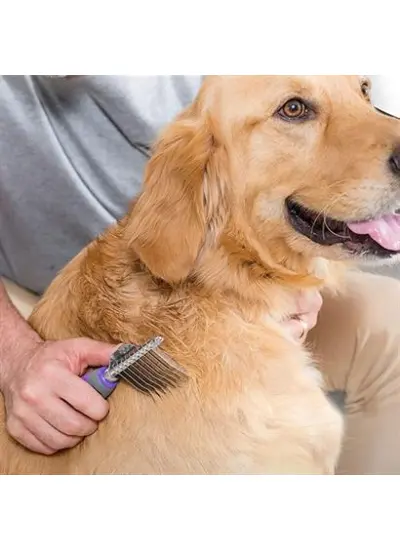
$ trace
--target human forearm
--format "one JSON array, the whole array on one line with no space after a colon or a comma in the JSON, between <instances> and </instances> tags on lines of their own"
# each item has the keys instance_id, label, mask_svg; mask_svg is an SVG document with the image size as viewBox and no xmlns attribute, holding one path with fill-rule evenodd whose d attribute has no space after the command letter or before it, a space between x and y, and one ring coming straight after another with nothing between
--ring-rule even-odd
<instances>
[{"instance_id":1,"label":"human forearm","mask_svg":"<svg viewBox=\"0 0 400 550\"><path fill-rule=\"evenodd\" d=\"M19 364L30 351L36 348L41 339L23 318L16 309L9 298L1 279L0 280L0 390L2 389L4 381L13 366Z\"/></svg>"}]
</instances>

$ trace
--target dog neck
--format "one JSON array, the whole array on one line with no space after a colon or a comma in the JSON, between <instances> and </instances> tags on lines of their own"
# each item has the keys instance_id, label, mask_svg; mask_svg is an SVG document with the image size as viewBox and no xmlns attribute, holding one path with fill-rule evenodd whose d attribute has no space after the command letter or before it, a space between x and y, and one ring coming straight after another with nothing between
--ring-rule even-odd
<instances>
[{"instance_id":1,"label":"dog neck","mask_svg":"<svg viewBox=\"0 0 400 550\"><path fill-rule=\"evenodd\" d=\"M199 257L190 278L197 283L212 291L234 293L247 301L260 302L278 286L290 292L297 290L313 288L319 288L324 285L327 273L325 269L321 269L321 260L317 261L294 252L278 239L271 238L266 251L260 250L255 239L248 233L229 227L221 234L217 244L213 247L204 248Z\"/></svg>"},{"instance_id":2,"label":"dog neck","mask_svg":"<svg viewBox=\"0 0 400 550\"><path fill-rule=\"evenodd\" d=\"M260 250L257 240L251 233L248 227L243 230L228 222L219 235L213 235L211 239L206 239L193 267L184 279L178 282L171 282L154 274L139 255L134 254L129 244L126 249L127 257L122 261L125 265L133 260L135 264L134 271L148 278L154 292L173 300L176 295L183 295L201 296L215 299L227 297L229 302L245 305L251 303L267 309L274 309L277 301L281 302L283 296L292 297L296 291L324 286L327 269L321 269L321 263L294 252L276 237L271 238L265 250ZM118 226L124 235L129 219L128 215ZM125 243L129 243L129 239L124 239Z\"/></svg>"}]
</instances>

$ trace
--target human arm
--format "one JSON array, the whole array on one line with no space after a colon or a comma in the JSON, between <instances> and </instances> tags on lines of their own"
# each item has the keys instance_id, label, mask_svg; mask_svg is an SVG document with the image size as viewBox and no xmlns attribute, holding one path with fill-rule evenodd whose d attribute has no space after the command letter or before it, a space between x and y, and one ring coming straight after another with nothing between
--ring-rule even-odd
<instances>
[{"instance_id":1,"label":"human arm","mask_svg":"<svg viewBox=\"0 0 400 550\"><path fill-rule=\"evenodd\" d=\"M0 279L0 389L4 396L7 418L7 428L11 436L23 445L33 451L45 454L52 454L59 450L75 446L82 438L96 431L99 422L105 417L108 411L107 402L79 377L89 365L95 366L108 363L109 357L116 347L86 339L76 339L45 343L20 315L11 302Z\"/></svg>"}]
</instances>

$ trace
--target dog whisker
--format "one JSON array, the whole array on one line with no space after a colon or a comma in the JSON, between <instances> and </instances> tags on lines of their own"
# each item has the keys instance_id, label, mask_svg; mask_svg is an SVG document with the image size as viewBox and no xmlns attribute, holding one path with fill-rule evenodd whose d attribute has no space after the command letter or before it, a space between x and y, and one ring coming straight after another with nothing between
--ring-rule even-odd
<instances>
[{"instance_id":1,"label":"dog whisker","mask_svg":"<svg viewBox=\"0 0 400 550\"><path fill-rule=\"evenodd\" d=\"M345 191L337 197L328 203L319 213L313 223L312 228L313 232L315 225L320 217L323 216L322 229L322 235L325 239L325 228L333 235L345 240L349 238L345 236L334 232L327 221L327 218L329 218L329 211L336 203L348 195Z\"/></svg>"}]
</instances>

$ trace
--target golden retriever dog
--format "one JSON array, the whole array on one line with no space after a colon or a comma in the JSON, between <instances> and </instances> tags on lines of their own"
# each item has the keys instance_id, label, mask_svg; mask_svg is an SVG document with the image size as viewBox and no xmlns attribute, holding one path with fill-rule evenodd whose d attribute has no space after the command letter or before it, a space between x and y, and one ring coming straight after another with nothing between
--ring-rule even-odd
<instances>
[{"instance_id":1,"label":"golden retriever dog","mask_svg":"<svg viewBox=\"0 0 400 550\"><path fill-rule=\"evenodd\" d=\"M156 400L139 392L122 382L110 398L110 413L97 432L75 448L50 457L36 455L20 447L6 433L4 415L0 419L0 472L14 474L333 474L341 448L342 416L327 397L310 353L302 343L291 338L280 321L292 313L296 292L312 288L338 288L341 268L358 261L393 261L400 249L400 217L396 213L400 205L400 122L375 110L369 100L369 82L356 76L207 76L195 101L161 134L147 167L143 190L125 217L82 251L55 279L31 316L30 323L45 340L84 336L115 343L125 342L142 343L157 334L164 337L163 349L188 372L188 382Z\"/></svg>"}]
</instances>

